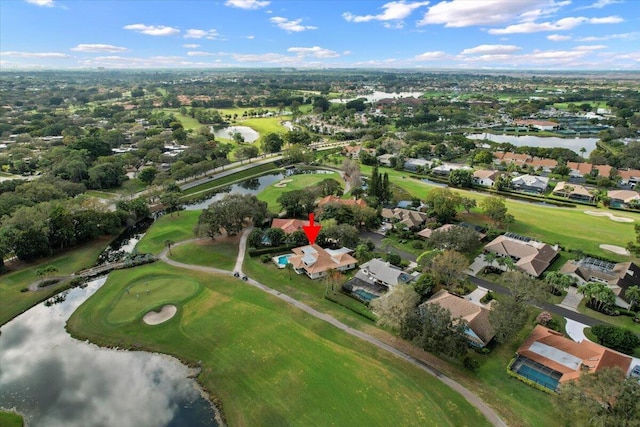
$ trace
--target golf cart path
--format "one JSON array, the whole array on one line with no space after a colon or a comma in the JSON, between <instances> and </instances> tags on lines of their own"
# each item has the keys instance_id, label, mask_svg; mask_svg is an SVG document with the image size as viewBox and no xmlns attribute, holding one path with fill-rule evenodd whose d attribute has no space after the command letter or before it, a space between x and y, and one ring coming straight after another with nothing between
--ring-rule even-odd
<instances>
[{"instance_id":1,"label":"golf cart path","mask_svg":"<svg viewBox=\"0 0 640 427\"><path fill-rule=\"evenodd\" d=\"M437 378L445 384L463 396L468 402L482 413L495 427L507 427L506 423L486 404L474 393L458 382L452 379L425 363L381 341L366 333L348 326L328 314L320 312L305 304L289 296L271 288L251 278L247 278L245 282L292 305L316 318L324 321L349 334L361 339L406 361ZM170 265L182 268L211 273L233 276L233 272L216 268L186 264L171 260L167 257L168 247L160 254L159 258ZM247 237L253 228L246 228L243 233L240 241L238 255L234 271L243 275L241 268L244 260ZM173 245L173 247L195 241L202 239L191 239Z\"/></svg>"}]
</instances>

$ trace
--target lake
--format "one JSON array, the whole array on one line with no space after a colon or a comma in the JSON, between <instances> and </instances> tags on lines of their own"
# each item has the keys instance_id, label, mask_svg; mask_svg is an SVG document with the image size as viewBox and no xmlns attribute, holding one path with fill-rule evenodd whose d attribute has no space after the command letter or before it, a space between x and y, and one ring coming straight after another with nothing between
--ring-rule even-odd
<instances>
[{"instance_id":1,"label":"lake","mask_svg":"<svg viewBox=\"0 0 640 427\"><path fill-rule=\"evenodd\" d=\"M14 408L21 413L30 427L76 427L99 426L140 427L217 426L214 409L202 392L195 380L187 378L191 370L176 359L165 355L109 349L73 339L65 330L65 322L78 307L104 284L106 276L89 282L85 288L76 288L69 291L64 302L47 307L43 302L1 327L0 343L0 407Z\"/></svg>"},{"instance_id":2,"label":"lake","mask_svg":"<svg viewBox=\"0 0 640 427\"><path fill-rule=\"evenodd\" d=\"M570 149L579 154L582 147L586 149L585 157L588 157L591 152L596 148L596 143L600 138L571 138L549 137L543 137L528 135L517 136L507 135L498 135L486 133L474 134L467 135L467 139L482 140L486 139L490 141L501 143L506 142L510 143L518 147L525 146L552 148L558 147Z\"/></svg>"},{"instance_id":3,"label":"lake","mask_svg":"<svg viewBox=\"0 0 640 427\"><path fill-rule=\"evenodd\" d=\"M232 134L236 133L240 133L244 139L244 142L249 143L255 142L261 136L258 132L251 128L246 126L231 126L223 128L215 129L211 126L211 132L217 137L229 139L233 139Z\"/></svg>"}]
</instances>

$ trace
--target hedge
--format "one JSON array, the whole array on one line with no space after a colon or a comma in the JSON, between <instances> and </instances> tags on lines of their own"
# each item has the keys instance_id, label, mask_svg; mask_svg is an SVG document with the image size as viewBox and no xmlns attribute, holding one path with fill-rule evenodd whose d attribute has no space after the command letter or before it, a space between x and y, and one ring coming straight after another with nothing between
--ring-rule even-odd
<instances>
[{"instance_id":1,"label":"hedge","mask_svg":"<svg viewBox=\"0 0 640 427\"><path fill-rule=\"evenodd\" d=\"M370 311L366 309L362 303L354 299L352 303L351 299L347 301L351 303L351 304L341 300L335 295L325 294L325 299L335 303L365 318L374 322L378 319ZM342 293L343 296L350 298L347 294Z\"/></svg>"},{"instance_id":2,"label":"hedge","mask_svg":"<svg viewBox=\"0 0 640 427\"><path fill-rule=\"evenodd\" d=\"M284 245L286 246L269 247L257 249L255 248L250 248L248 252L249 256L253 257L265 254L269 254L278 252L282 252L290 250L297 246L293 245Z\"/></svg>"},{"instance_id":3,"label":"hedge","mask_svg":"<svg viewBox=\"0 0 640 427\"><path fill-rule=\"evenodd\" d=\"M510 362L507 367L507 374L514 378L519 380L526 384L539 390L552 395L557 395L557 392L551 390L529 379L514 372L511 368L516 359L515 356Z\"/></svg>"}]
</instances>

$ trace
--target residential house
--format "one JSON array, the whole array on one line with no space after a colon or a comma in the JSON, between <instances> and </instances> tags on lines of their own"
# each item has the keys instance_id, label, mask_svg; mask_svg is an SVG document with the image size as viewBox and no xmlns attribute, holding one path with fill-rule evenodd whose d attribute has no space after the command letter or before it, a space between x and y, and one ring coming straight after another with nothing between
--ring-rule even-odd
<instances>
[{"instance_id":1,"label":"residential house","mask_svg":"<svg viewBox=\"0 0 640 427\"><path fill-rule=\"evenodd\" d=\"M392 223L400 223L409 229L415 229L420 227L427 221L428 217L426 213L408 209L396 208L391 209L387 208L382 208L381 215L384 221Z\"/></svg>"},{"instance_id":2,"label":"residential house","mask_svg":"<svg viewBox=\"0 0 640 427\"><path fill-rule=\"evenodd\" d=\"M277 218L272 220L271 228L279 228L283 230L285 234L290 234L296 231L303 231L303 226L309 225L309 220L291 219L283 219ZM320 224L314 221L314 225L319 226Z\"/></svg>"},{"instance_id":3,"label":"residential house","mask_svg":"<svg viewBox=\"0 0 640 427\"><path fill-rule=\"evenodd\" d=\"M369 148L365 148L360 145L354 146L348 146L350 145L343 147L342 151L344 155L353 159L359 159L361 153L364 152L368 152L369 154L373 154L375 153L375 149Z\"/></svg>"},{"instance_id":4,"label":"residential house","mask_svg":"<svg viewBox=\"0 0 640 427\"><path fill-rule=\"evenodd\" d=\"M353 251L347 248L342 248L337 250L325 249L316 244L295 248L293 250L293 255L288 258L288 262L291 263L295 271L299 274L305 273L310 279L316 279L327 275L330 270L345 271L355 268L358 261L349 254Z\"/></svg>"},{"instance_id":5,"label":"residential house","mask_svg":"<svg viewBox=\"0 0 640 427\"><path fill-rule=\"evenodd\" d=\"M384 154L377 157L378 163L383 166L391 167L392 166L391 159L396 157L395 156L394 154Z\"/></svg>"},{"instance_id":6,"label":"residential house","mask_svg":"<svg viewBox=\"0 0 640 427\"><path fill-rule=\"evenodd\" d=\"M610 205L614 207L630 207L634 205L636 206L640 205L640 193L630 190L610 190L607 194L610 200Z\"/></svg>"},{"instance_id":7,"label":"residential house","mask_svg":"<svg viewBox=\"0 0 640 427\"><path fill-rule=\"evenodd\" d=\"M577 279L579 285L583 285L588 282L595 282L607 284L616 296L616 305L622 308L628 309L630 305L630 301L625 297L625 293L628 288L632 286L640 286L640 267L633 262L613 263L590 257L586 257L579 261L573 260L568 261L560 270L561 273L570 275Z\"/></svg>"},{"instance_id":8,"label":"residential house","mask_svg":"<svg viewBox=\"0 0 640 427\"><path fill-rule=\"evenodd\" d=\"M565 337L559 332L537 325L529 336L517 350L515 360L511 363L510 370L553 391L557 391L559 385L579 378L584 373L594 373L606 368L618 367L626 373L630 370L632 358L628 356L587 340L577 343Z\"/></svg>"},{"instance_id":9,"label":"residential house","mask_svg":"<svg viewBox=\"0 0 640 427\"><path fill-rule=\"evenodd\" d=\"M535 157L528 162L527 161L527 166L531 166L537 171L542 171L548 173L552 172L552 171L558 164L557 160L553 159L541 158Z\"/></svg>"},{"instance_id":10,"label":"residential house","mask_svg":"<svg viewBox=\"0 0 640 427\"><path fill-rule=\"evenodd\" d=\"M618 174L620 178L620 183L623 185L630 185L633 189L640 181L640 170L632 169L628 169L626 170L618 170Z\"/></svg>"},{"instance_id":11,"label":"residential house","mask_svg":"<svg viewBox=\"0 0 640 427\"><path fill-rule=\"evenodd\" d=\"M431 169L432 173L440 175L449 175L451 171L456 170L466 170L473 171L470 167L462 164L444 163Z\"/></svg>"},{"instance_id":12,"label":"residential house","mask_svg":"<svg viewBox=\"0 0 640 427\"><path fill-rule=\"evenodd\" d=\"M499 175L499 171L487 170L476 170L473 174L473 180L475 184L488 187L493 187L496 179Z\"/></svg>"},{"instance_id":13,"label":"residential house","mask_svg":"<svg viewBox=\"0 0 640 427\"><path fill-rule=\"evenodd\" d=\"M540 194L545 192L547 188L549 182L549 178L545 177L538 176L532 175L522 175L512 179L511 183L513 188L517 190L522 191L536 193Z\"/></svg>"},{"instance_id":14,"label":"residential house","mask_svg":"<svg viewBox=\"0 0 640 427\"><path fill-rule=\"evenodd\" d=\"M330 195L320 199L317 203L317 207L322 207L328 204L337 204L349 206L354 206L356 205L365 207L368 204L362 199L342 199L339 197L334 195Z\"/></svg>"},{"instance_id":15,"label":"residential house","mask_svg":"<svg viewBox=\"0 0 640 427\"><path fill-rule=\"evenodd\" d=\"M591 163L577 162L567 162L566 164L570 170L569 176L576 178L581 178L587 175L591 174L593 166Z\"/></svg>"},{"instance_id":16,"label":"residential house","mask_svg":"<svg viewBox=\"0 0 640 427\"><path fill-rule=\"evenodd\" d=\"M428 240L434 232L447 232L455 228L460 227L464 227L469 228L474 231L477 235L479 240L485 239L486 235L478 231L471 227L466 227L466 225L449 224L445 224L440 227L433 229L426 228L417 233L418 236Z\"/></svg>"},{"instance_id":17,"label":"residential house","mask_svg":"<svg viewBox=\"0 0 640 427\"><path fill-rule=\"evenodd\" d=\"M375 258L361 265L359 270L356 274L355 277L361 280L372 284L385 286L387 289L402 284L406 284L412 281L416 277L405 272L401 269L389 263L378 258Z\"/></svg>"},{"instance_id":18,"label":"residential house","mask_svg":"<svg viewBox=\"0 0 640 427\"><path fill-rule=\"evenodd\" d=\"M574 200L588 202L593 202L594 197L588 189L581 185L573 184L563 181L558 182L553 190L552 194L556 196L563 197Z\"/></svg>"},{"instance_id":19,"label":"residential house","mask_svg":"<svg viewBox=\"0 0 640 427\"><path fill-rule=\"evenodd\" d=\"M523 153L504 152L500 151L497 151L493 153L495 159L493 163L499 164L504 162L507 165L511 164L515 164L522 167L526 165L527 162L531 160L531 156L527 154Z\"/></svg>"},{"instance_id":20,"label":"residential house","mask_svg":"<svg viewBox=\"0 0 640 427\"><path fill-rule=\"evenodd\" d=\"M499 236L485 246L483 251L493 253L502 257L511 257L515 262L515 266L522 271L531 275L531 276L538 277L549 267L559 254L558 246L553 247L547 244L533 240L529 238L517 235L513 233L508 233Z\"/></svg>"},{"instance_id":21,"label":"residential house","mask_svg":"<svg viewBox=\"0 0 640 427\"><path fill-rule=\"evenodd\" d=\"M416 158L410 158L405 161L404 166L403 164L405 170L416 172L419 167L424 169L428 169L432 166L432 161L424 160L426 159Z\"/></svg>"},{"instance_id":22,"label":"residential house","mask_svg":"<svg viewBox=\"0 0 640 427\"><path fill-rule=\"evenodd\" d=\"M466 325L465 333L467 338L471 345L481 348L485 347L495 335L495 331L489 321L489 316L491 305L482 305L452 294L443 289L436 293L428 300L420 305L420 309L424 307L428 304L436 304L450 312L453 319L461 319Z\"/></svg>"}]
</instances>

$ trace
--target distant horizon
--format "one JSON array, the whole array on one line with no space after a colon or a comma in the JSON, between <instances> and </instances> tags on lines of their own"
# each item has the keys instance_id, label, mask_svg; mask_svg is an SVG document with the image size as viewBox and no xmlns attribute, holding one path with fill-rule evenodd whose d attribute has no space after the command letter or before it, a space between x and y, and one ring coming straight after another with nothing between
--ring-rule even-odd
<instances>
[{"instance_id":1,"label":"distant horizon","mask_svg":"<svg viewBox=\"0 0 640 427\"><path fill-rule=\"evenodd\" d=\"M317 69L353 68L357 69L474 70L615 70L640 70L640 2L635 0L414 0L304 1L300 0L128 1L15 0L0 2L0 69L81 69L103 67L111 69L206 69L286 67Z\"/></svg>"}]
</instances>

